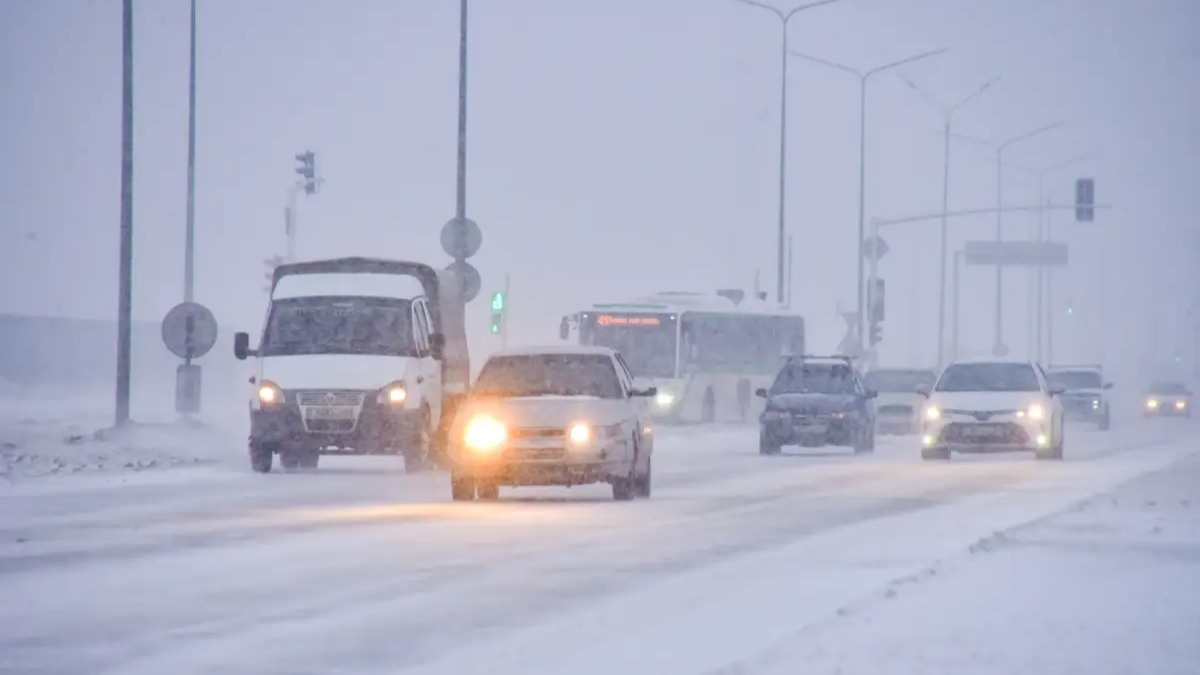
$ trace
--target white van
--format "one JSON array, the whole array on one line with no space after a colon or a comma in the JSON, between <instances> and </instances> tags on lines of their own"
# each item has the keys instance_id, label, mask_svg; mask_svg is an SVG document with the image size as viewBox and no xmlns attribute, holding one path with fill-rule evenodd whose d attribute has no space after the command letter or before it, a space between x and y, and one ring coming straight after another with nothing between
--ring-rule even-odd
<instances>
[{"instance_id":1,"label":"white van","mask_svg":"<svg viewBox=\"0 0 1200 675\"><path fill-rule=\"evenodd\" d=\"M284 469L315 468L322 454L403 455L408 472L427 466L443 411L443 364L446 339L442 326L442 287L437 270L419 263L358 258L347 258L280 265L275 271L266 320L258 347L251 350L248 333L235 335L235 355L239 360L254 357L258 363L250 403L251 430L249 447L252 470L267 473L277 453Z\"/></svg>"}]
</instances>

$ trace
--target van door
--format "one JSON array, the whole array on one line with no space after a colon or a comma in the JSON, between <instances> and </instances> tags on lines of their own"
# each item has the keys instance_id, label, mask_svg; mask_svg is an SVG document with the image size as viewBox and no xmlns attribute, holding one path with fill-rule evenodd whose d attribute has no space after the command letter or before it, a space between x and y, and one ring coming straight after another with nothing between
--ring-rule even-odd
<instances>
[{"instance_id":1,"label":"van door","mask_svg":"<svg viewBox=\"0 0 1200 675\"><path fill-rule=\"evenodd\" d=\"M425 298L413 302L414 326L414 334L418 340L418 362L419 390L423 399L429 406L431 413L431 423L434 429L440 424L442 409L441 363L432 356L430 348L430 340L432 323Z\"/></svg>"}]
</instances>

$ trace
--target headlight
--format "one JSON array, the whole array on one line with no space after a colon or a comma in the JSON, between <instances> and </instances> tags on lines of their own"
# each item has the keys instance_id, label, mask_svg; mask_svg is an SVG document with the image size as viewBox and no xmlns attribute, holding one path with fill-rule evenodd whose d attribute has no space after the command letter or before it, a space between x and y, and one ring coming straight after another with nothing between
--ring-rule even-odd
<instances>
[{"instance_id":1,"label":"headlight","mask_svg":"<svg viewBox=\"0 0 1200 675\"><path fill-rule=\"evenodd\" d=\"M1145 406L1149 409L1156 409L1160 403L1156 399L1148 399Z\"/></svg>"},{"instance_id":2,"label":"headlight","mask_svg":"<svg viewBox=\"0 0 1200 675\"><path fill-rule=\"evenodd\" d=\"M936 406L931 405L926 407L925 412L925 418L928 420L939 420L942 416L942 411Z\"/></svg>"},{"instance_id":3,"label":"headlight","mask_svg":"<svg viewBox=\"0 0 1200 675\"><path fill-rule=\"evenodd\" d=\"M585 423L580 422L574 424L569 427L567 433L569 441L573 444L578 445L582 445L587 443L593 438L593 431L591 426Z\"/></svg>"},{"instance_id":4,"label":"headlight","mask_svg":"<svg viewBox=\"0 0 1200 675\"><path fill-rule=\"evenodd\" d=\"M655 397L655 401L658 406L663 408L670 407L675 402L675 398L674 394L668 391L659 391Z\"/></svg>"},{"instance_id":5,"label":"headlight","mask_svg":"<svg viewBox=\"0 0 1200 675\"><path fill-rule=\"evenodd\" d=\"M400 405L404 404L407 399L407 390L403 382L395 382L381 389L377 397L377 403L381 404Z\"/></svg>"},{"instance_id":6,"label":"headlight","mask_svg":"<svg viewBox=\"0 0 1200 675\"><path fill-rule=\"evenodd\" d=\"M1100 401L1096 400L1092 400L1092 407L1094 410L1098 410L1100 406Z\"/></svg>"},{"instance_id":7,"label":"headlight","mask_svg":"<svg viewBox=\"0 0 1200 675\"><path fill-rule=\"evenodd\" d=\"M1043 420L1045 417L1045 409L1041 404L1035 403L1030 406L1026 412L1026 414L1030 419L1037 420Z\"/></svg>"},{"instance_id":8,"label":"headlight","mask_svg":"<svg viewBox=\"0 0 1200 675\"><path fill-rule=\"evenodd\" d=\"M1181 410L1185 408L1186 408L1186 402L1184 401L1177 401L1175 405L1176 408Z\"/></svg>"},{"instance_id":9,"label":"headlight","mask_svg":"<svg viewBox=\"0 0 1200 675\"><path fill-rule=\"evenodd\" d=\"M260 386L257 393L258 398L261 404L266 405L273 405L284 402L285 397L283 392L275 383L268 381L263 381Z\"/></svg>"},{"instance_id":10,"label":"headlight","mask_svg":"<svg viewBox=\"0 0 1200 675\"><path fill-rule=\"evenodd\" d=\"M507 439L507 431L505 426L494 418L480 416L474 418L467 424L464 434L464 441L467 447L473 450L483 452L493 451L500 447Z\"/></svg>"}]
</instances>

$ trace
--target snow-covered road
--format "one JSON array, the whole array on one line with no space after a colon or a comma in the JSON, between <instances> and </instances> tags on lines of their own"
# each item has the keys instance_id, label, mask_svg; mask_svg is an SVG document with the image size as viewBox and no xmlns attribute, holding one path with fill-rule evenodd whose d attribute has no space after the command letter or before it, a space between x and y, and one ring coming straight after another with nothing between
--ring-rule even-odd
<instances>
[{"instance_id":1,"label":"snow-covered road","mask_svg":"<svg viewBox=\"0 0 1200 675\"><path fill-rule=\"evenodd\" d=\"M882 439L874 456L839 451L760 458L752 428L666 429L657 442L653 499L614 504L605 488L505 490L499 503L451 503L445 474L406 476L388 460L326 460L318 473L254 475L238 463L146 473L59 477L0 488L0 673L510 673L535 674L756 672L803 631L845 613L904 579L926 576L937 562L967 555L997 533L1029 523L1186 457L1200 446L1190 424L1129 424L1108 434L1072 429L1065 463L1036 462L1022 455L921 463L913 439Z\"/></svg>"}]
</instances>

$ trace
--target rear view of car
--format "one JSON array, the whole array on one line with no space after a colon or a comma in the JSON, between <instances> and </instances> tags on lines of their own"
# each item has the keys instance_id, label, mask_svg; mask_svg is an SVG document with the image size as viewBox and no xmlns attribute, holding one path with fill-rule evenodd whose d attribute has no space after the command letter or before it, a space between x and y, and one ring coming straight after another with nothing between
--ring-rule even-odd
<instances>
[{"instance_id":1,"label":"rear view of car","mask_svg":"<svg viewBox=\"0 0 1200 675\"><path fill-rule=\"evenodd\" d=\"M1157 382L1150 387L1145 398L1144 413L1147 418L1156 417L1178 417L1191 418L1192 392L1182 383L1170 381Z\"/></svg>"},{"instance_id":2,"label":"rear view of car","mask_svg":"<svg viewBox=\"0 0 1200 675\"><path fill-rule=\"evenodd\" d=\"M877 431L882 434L916 434L920 428L920 413L925 400L917 391L920 386L931 388L936 380L936 374L933 370L919 369L902 369L880 368L869 372L864 376L865 387L878 393L875 402L877 418Z\"/></svg>"}]
</instances>

